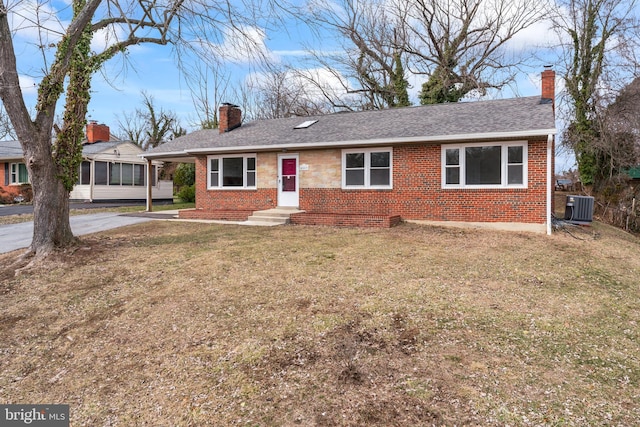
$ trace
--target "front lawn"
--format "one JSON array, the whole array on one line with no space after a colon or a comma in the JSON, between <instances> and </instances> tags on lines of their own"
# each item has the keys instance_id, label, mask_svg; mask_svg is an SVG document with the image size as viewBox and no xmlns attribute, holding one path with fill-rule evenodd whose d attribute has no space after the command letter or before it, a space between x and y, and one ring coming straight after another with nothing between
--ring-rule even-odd
<instances>
[{"instance_id":1,"label":"front lawn","mask_svg":"<svg viewBox=\"0 0 640 427\"><path fill-rule=\"evenodd\" d=\"M82 238L82 245L55 258L49 264L14 278L12 270L0 268L0 401L7 403L69 403L72 426L350 426L483 425L539 426L634 425L640 418L640 268L640 240L598 223L586 233L543 235L402 225L382 230L289 226L265 228L227 225L154 221ZM0 265L7 265L16 258L17 253L0 255Z\"/></svg>"}]
</instances>

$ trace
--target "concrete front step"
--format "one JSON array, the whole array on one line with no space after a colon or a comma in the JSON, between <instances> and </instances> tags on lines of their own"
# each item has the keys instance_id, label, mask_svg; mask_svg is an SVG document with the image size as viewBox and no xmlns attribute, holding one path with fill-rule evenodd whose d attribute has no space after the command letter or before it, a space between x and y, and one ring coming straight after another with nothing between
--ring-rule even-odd
<instances>
[{"instance_id":1,"label":"concrete front step","mask_svg":"<svg viewBox=\"0 0 640 427\"><path fill-rule=\"evenodd\" d=\"M256 211L250 216L244 224L247 225L256 225L271 226L288 224L290 221L290 215L294 213L304 212L294 208L275 208L260 211Z\"/></svg>"}]
</instances>

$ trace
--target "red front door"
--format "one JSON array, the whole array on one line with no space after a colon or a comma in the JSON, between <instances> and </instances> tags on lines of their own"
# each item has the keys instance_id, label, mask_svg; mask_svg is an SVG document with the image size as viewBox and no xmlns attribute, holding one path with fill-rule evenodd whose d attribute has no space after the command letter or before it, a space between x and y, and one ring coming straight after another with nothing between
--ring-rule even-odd
<instances>
[{"instance_id":1,"label":"red front door","mask_svg":"<svg viewBox=\"0 0 640 427\"><path fill-rule=\"evenodd\" d=\"M278 206L297 207L299 203L298 190L298 157L297 153L292 155L280 155L279 158L278 194Z\"/></svg>"}]
</instances>

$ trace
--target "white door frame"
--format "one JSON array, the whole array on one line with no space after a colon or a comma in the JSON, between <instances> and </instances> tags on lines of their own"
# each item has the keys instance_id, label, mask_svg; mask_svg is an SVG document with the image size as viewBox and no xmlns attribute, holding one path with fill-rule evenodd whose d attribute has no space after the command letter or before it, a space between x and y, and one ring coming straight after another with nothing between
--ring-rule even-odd
<instances>
[{"instance_id":1,"label":"white door frame","mask_svg":"<svg viewBox=\"0 0 640 427\"><path fill-rule=\"evenodd\" d=\"M278 206L289 207L293 207L297 208L299 205L299 187L300 183L299 164L299 155L296 153L291 154L288 153L284 154L278 154L278 174L277 178L278 200ZM282 159L296 159L295 184L295 191L283 191L283 181L288 177L283 177L282 170Z\"/></svg>"}]
</instances>

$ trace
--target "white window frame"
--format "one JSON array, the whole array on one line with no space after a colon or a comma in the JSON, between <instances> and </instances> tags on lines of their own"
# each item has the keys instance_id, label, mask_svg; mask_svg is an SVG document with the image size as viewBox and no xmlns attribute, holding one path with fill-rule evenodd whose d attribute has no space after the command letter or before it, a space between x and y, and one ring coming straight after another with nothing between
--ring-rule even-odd
<instances>
[{"instance_id":1,"label":"white window frame","mask_svg":"<svg viewBox=\"0 0 640 427\"><path fill-rule=\"evenodd\" d=\"M342 150L342 164L341 168L342 174L342 189L350 190L353 189L393 189L393 147L380 147L378 148L368 148L346 149ZM380 153L383 152L389 152L389 185L370 185L371 169L371 153ZM347 154L352 154L355 153L364 153L364 185L347 185L346 180L347 162L346 160Z\"/></svg>"},{"instance_id":2,"label":"white window frame","mask_svg":"<svg viewBox=\"0 0 640 427\"><path fill-rule=\"evenodd\" d=\"M258 161L256 153L248 153L246 154L241 154L237 155L233 154L227 155L213 155L207 156L207 189L212 190L223 190L227 191L232 190L253 190L257 189L258 182L257 169L257 165ZM223 170L223 158L243 158L243 186L222 186L222 180L224 175ZM249 158L254 158L255 169L251 171L255 174L255 180L254 178L255 185L251 186L247 185L248 169L247 171L248 161ZM218 176L218 182L216 186L211 181L211 159L217 159L219 167Z\"/></svg>"},{"instance_id":3,"label":"white window frame","mask_svg":"<svg viewBox=\"0 0 640 427\"><path fill-rule=\"evenodd\" d=\"M508 142L492 142L478 143L456 144L441 144L441 189L472 188L476 189L509 188L528 188L528 141L512 141ZM466 171L466 162L465 149L469 147L481 147L485 146L501 146L501 184L485 184L477 185L465 183ZM508 184L508 151L509 147L522 147L523 151L522 166L522 184ZM446 150L459 149L459 158L460 184L446 184L446 172L447 168L446 161Z\"/></svg>"},{"instance_id":4,"label":"white window frame","mask_svg":"<svg viewBox=\"0 0 640 427\"><path fill-rule=\"evenodd\" d=\"M107 186L114 187L120 186L129 188L130 187L145 187L146 185L147 165L138 163L124 162L102 162L107 164ZM131 183L127 184L123 183L124 173L123 174L124 165L130 165L133 173ZM119 165L119 178L117 184L111 182L111 169L115 164ZM142 183L135 184L136 180L136 170L138 166L143 166L143 178ZM106 185L104 184L95 184L98 185ZM95 171L95 165L93 169Z\"/></svg>"},{"instance_id":5,"label":"white window frame","mask_svg":"<svg viewBox=\"0 0 640 427\"><path fill-rule=\"evenodd\" d=\"M10 177L9 182L10 185L21 185L30 183L30 177L27 169L26 168L26 164L22 163L10 163L9 173ZM20 165L24 165L25 169L27 172L27 182L20 182L19 177L20 173L19 172Z\"/></svg>"}]
</instances>

